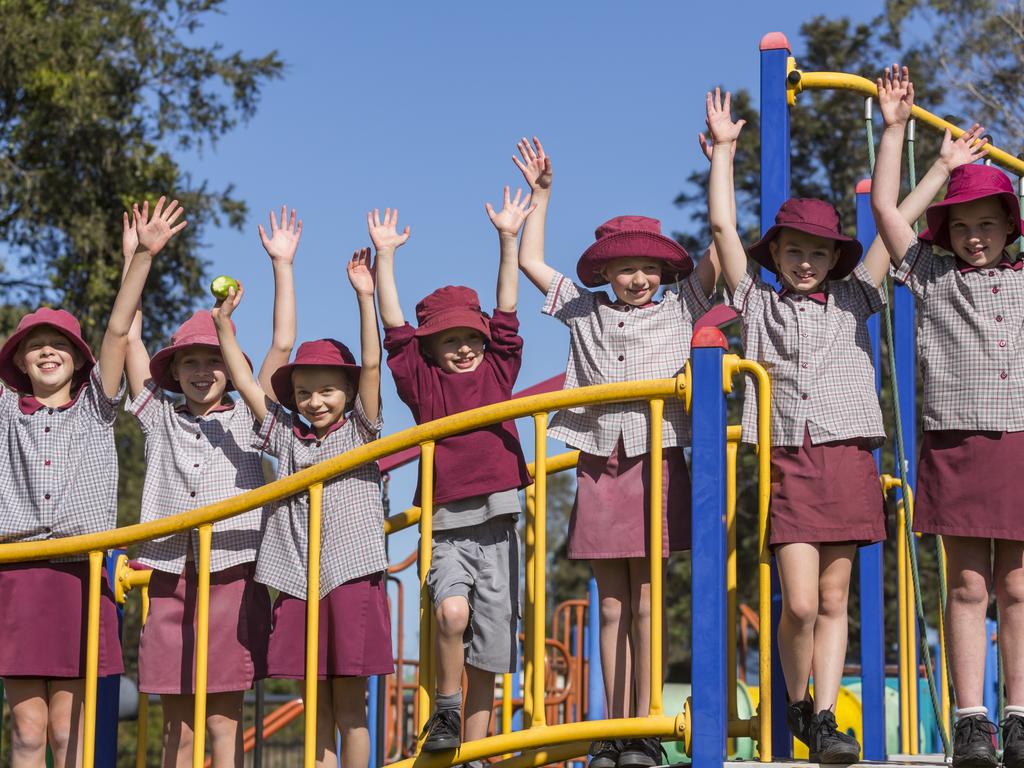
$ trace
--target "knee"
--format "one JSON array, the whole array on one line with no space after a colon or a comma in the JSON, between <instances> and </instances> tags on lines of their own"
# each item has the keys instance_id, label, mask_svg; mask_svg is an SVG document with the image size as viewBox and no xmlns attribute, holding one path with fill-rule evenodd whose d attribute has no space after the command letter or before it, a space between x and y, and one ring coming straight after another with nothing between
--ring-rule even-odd
<instances>
[{"instance_id":1,"label":"knee","mask_svg":"<svg viewBox=\"0 0 1024 768\"><path fill-rule=\"evenodd\" d=\"M959 607L984 611L988 608L989 597L989 589L986 580L979 575L961 580L949 588L948 599L951 607Z\"/></svg>"},{"instance_id":2,"label":"knee","mask_svg":"<svg viewBox=\"0 0 1024 768\"><path fill-rule=\"evenodd\" d=\"M820 590L817 611L818 615L830 618L840 618L847 616L848 606L848 589L835 586L823 586Z\"/></svg>"},{"instance_id":3,"label":"knee","mask_svg":"<svg viewBox=\"0 0 1024 768\"><path fill-rule=\"evenodd\" d=\"M817 595L809 592L805 594L787 595L783 602L783 614L788 622L802 629L813 627L818 615L818 602Z\"/></svg>"},{"instance_id":4,"label":"knee","mask_svg":"<svg viewBox=\"0 0 1024 768\"><path fill-rule=\"evenodd\" d=\"M343 698L335 703L335 713L338 726L342 731L355 728L366 728L368 724L367 711L365 700L354 696Z\"/></svg>"},{"instance_id":5,"label":"knee","mask_svg":"<svg viewBox=\"0 0 1024 768\"><path fill-rule=\"evenodd\" d=\"M651 614L651 604L649 592L646 591L641 593L636 603L632 607L634 621L649 622Z\"/></svg>"},{"instance_id":6,"label":"knee","mask_svg":"<svg viewBox=\"0 0 1024 768\"><path fill-rule=\"evenodd\" d=\"M618 624L621 620L623 615L623 604L621 600L617 598L606 597L600 599L600 617L602 625Z\"/></svg>"},{"instance_id":7,"label":"knee","mask_svg":"<svg viewBox=\"0 0 1024 768\"><path fill-rule=\"evenodd\" d=\"M998 595L1000 602L1004 607L1017 604L1024 603L1024 570L1018 569L1001 580L998 585Z\"/></svg>"},{"instance_id":8,"label":"knee","mask_svg":"<svg viewBox=\"0 0 1024 768\"><path fill-rule=\"evenodd\" d=\"M447 635L456 635L461 636L467 628L469 620L469 610L468 601L462 597L451 597L443 600L437 610L438 623L441 633Z\"/></svg>"},{"instance_id":9,"label":"knee","mask_svg":"<svg viewBox=\"0 0 1024 768\"><path fill-rule=\"evenodd\" d=\"M20 707L12 716L12 746L15 752L36 753L45 750L47 743L47 714L45 706L38 707ZM65 734L65 744L68 739Z\"/></svg>"}]
</instances>

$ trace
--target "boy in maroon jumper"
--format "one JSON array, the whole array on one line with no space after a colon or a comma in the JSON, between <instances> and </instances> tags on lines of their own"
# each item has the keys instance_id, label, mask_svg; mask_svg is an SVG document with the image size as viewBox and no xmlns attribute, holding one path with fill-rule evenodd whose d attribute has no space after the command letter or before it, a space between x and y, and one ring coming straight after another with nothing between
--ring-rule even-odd
<instances>
[{"instance_id":1,"label":"boy in maroon jumper","mask_svg":"<svg viewBox=\"0 0 1024 768\"><path fill-rule=\"evenodd\" d=\"M465 741L486 737L494 698L494 674L516 671L519 606L519 541L515 523L520 510L518 490L530 482L514 422L510 421L441 440L436 444L432 559L427 579L436 614L439 633L438 642L436 709L426 728L423 751L451 750L460 746L463 669L467 675ZM485 206L500 238L500 264L497 285L497 307L491 319L482 313L476 292L463 286L447 286L436 290L416 305L418 329L406 323L400 307L394 277L394 251L408 239L410 229L397 233L397 210L368 214L369 231L376 251L378 300L385 332L384 345L398 392L419 423L510 399L521 364L522 345L516 313L518 280L517 233L532 209L518 191L512 201L506 186L502 211Z\"/></svg>"}]
</instances>

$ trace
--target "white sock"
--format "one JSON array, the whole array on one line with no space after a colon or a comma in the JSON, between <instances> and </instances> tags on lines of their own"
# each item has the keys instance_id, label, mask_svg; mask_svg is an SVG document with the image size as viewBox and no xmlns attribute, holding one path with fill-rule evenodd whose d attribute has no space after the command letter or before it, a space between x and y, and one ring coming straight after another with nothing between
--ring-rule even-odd
<instances>
[{"instance_id":1,"label":"white sock","mask_svg":"<svg viewBox=\"0 0 1024 768\"><path fill-rule=\"evenodd\" d=\"M978 706L976 707L972 707L956 708L955 715L957 720L969 717L976 717L978 716L987 717L988 711L985 706Z\"/></svg>"},{"instance_id":2,"label":"white sock","mask_svg":"<svg viewBox=\"0 0 1024 768\"><path fill-rule=\"evenodd\" d=\"M1024 706L1018 705L1009 705L1004 708L1004 714L1007 716L1013 716L1024 717Z\"/></svg>"}]
</instances>

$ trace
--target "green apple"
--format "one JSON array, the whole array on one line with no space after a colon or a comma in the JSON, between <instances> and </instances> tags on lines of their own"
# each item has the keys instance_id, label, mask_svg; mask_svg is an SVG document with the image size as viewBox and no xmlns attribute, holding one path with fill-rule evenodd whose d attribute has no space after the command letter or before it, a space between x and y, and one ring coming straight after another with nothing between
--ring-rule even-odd
<instances>
[{"instance_id":1,"label":"green apple","mask_svg":"<svg viewBox=\"0 0 1024 768\"><path fill-rule=\"evenodd\" d=\"M213 280L210 286L211 293L217 300L227 300L230 289L234 289L237 293L239 286L238 281L231 277L226 275L220 275Z\"/></svg>"}]
</instances>

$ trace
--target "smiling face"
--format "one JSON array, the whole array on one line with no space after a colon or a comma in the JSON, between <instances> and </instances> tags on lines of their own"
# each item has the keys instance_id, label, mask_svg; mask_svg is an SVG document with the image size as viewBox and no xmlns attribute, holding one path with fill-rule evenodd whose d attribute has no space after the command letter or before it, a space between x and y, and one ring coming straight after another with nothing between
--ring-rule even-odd
<instances>
[{"instance_id":1,"label":"smiling face","mask_svg":"<svg viewBox=\"0 0 1024 768\"><path fill-rule=\"evenodd\" d=\"M332 366L299 366L292 371L291 377L296 405L300 414L311 425L318 436L323 436L330 427L343 420L345 414L354 400L354 392L351 379L343 369Z\"/></svg>"},{"instance_id":2,"label":"smiling face","mask_svg":"<svg viewBox=\"0 0 1024 768\"><path fill-rule=\"evenodd\" d=\"M467 327L455 327L423 337L421 341L423 351L443 370L449 373L468 373L477 369L484 357L486 339L478 330Z\"/></svg>"},{"instance_id":3,"label":"smiling face","mask_svg":"<svg viewBox=\"0 0 1024 768\"><path fill-rule=\"evenodd\" d=\"M622 302L632 306L643 306L652 302L661 284L662 262L648 257L627 257L610 260L599 273L608 281L616 297Z\"/></svg>"},{"instance_id":4,"label":"smiling face","mask_svg":"<svg viewBox=\"0 0 1024 768\"><path fill-rule=\"evenodd\" d=\"M974 267L987 267L999 262L1007 242L1008 236L1015 233L1015 226L1000 198L994 196L990 196L950 206L947 222L949 237L954 253L962 260Z\"/></svg>"},{"instance_id":5,"label":"smiling face","mask_svg":"<svg viewBox=\"0 0 1024 768\"><path fill-rule=\"evenodd\" d=\"M171 364L171 375L179 384L185 397L189 410L195 414L203 414L220 404L226 390L228 381L227 370L219 348L207 346L196 345L176 351Z\"/></svg>"},{"instance_id":6,"label":"smiling face","mask_svg":"<svg viewBox=\"0 0 1024 768\"><path fill-rule=\"evenodd\" d=\"M85 362L83 355L70 339L52 326L40 325L29 332L19 343L15 356L15 365L30 379L33 394L37 397L51 396L66 388L70 391L71 383L75 373Z\"/></svg>"},{"instance_id":7,"label":"smiling face","mask_svg":"<svg viewBox=\"0 0 1024 768\"><path fill-rule=\"evenodd\" d=\"M828 279L829 272L836 264L840 255L840 250L835 240L802 232L794 229L783 228L769 246L772 258L784 286L797 293L806 294L814 292Z\"/></svg>"}]
</instances>

